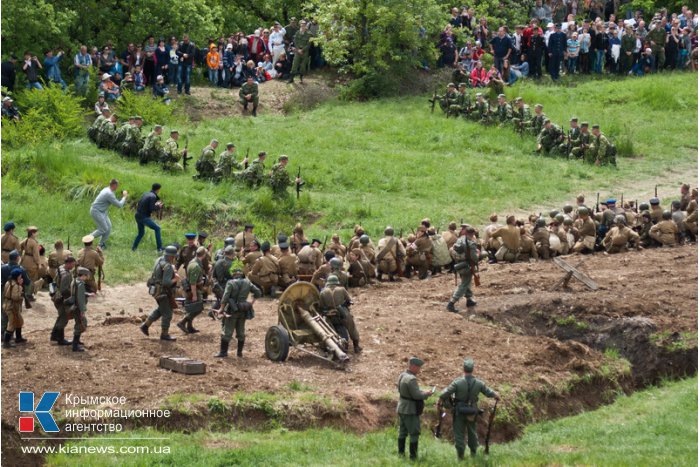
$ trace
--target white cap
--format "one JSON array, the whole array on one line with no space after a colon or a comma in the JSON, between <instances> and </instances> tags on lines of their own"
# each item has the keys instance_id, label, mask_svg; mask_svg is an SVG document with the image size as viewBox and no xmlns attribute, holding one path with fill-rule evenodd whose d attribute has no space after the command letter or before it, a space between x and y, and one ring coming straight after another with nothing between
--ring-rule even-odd
<instances>
[{"instance_id":1,"label":"white cap","mask_svg":"<svg viewBox=\"0 0 700 467\"><path fill-rule=\"evenodd\" d=\"M7 96L2 99L2 102L8 102L8 101L12 102L14 100L8 96Z\"/></svg>"},{"instance_id":2,"label":"white cap","mask_svg":"<svg viewBox=\"0 0 700 467\"><path fill-rule=\"evenodd\" d=\"M226 50L231 50L233 49L233 45L231 44L229 44L226 46Z\"/></svg>"},{"instance_id":3,"label":"white cap","mask_svg":"<svg viewBox=\"0 0 700 467\"><path fill-rule=\"evenodd\" d=\"M163 75L157 75L156 79L157 81L164 80L164 79Z\"/></svg>"},{"instance_id":4,"label":"white cap","mask_svg":"<svg viewBox=\"0 0 700 467\"><path fill-rule=\"evenodd\" d=\"M554 23L550 22L549 22L546 27L549 28L554 27Z\"/></svg>"},{"instance_id":5,"label":"white cap","mask_svg":"<svg viewBox=\"0 0 700 467\"><path fill-rule=\"evenodd\" d=\"M111 75L108 73L104 73L102 76L101 80L105 80L111 78Z\"/></svg>"}]
</instances>

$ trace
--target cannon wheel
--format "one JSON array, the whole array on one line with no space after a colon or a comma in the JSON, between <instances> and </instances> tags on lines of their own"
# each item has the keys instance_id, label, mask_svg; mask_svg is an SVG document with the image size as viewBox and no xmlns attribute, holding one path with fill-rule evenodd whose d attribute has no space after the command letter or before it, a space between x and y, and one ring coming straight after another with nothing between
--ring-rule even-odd
<instances>
[{"instance_id":1,"label":"cannon wheel","mask_svg":"<svg viewBox=\"0 0 700 467\"><path fill-rule=\"evenodd\" d=\"M265 348L267 357L273 361L284 361L287 359L289 351L289 335L286 329L280 325L270 326L266 334L265 341Z\"/></svg>"}]
</instances>

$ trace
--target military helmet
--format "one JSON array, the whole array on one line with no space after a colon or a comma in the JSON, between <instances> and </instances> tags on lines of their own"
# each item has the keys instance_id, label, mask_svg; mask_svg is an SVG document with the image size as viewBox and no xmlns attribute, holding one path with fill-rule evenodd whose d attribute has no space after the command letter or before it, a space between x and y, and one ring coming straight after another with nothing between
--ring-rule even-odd
<instances>
[{"instance_id":1,"label":"military helmet","mask_svg":"<svg viewBox=\"0 0 700 467\"><path fill-rule=\"evenodd\" d=\"M224 249L223 251L225 255L227 255L234 254L235 252L233 245L227 245Z\"/></svg>"},{"instance_id":2,"label":"military helmet","mask_svg":"<svg viewBox=\"0 0 700 467\"><path fill-rule=\"evenodd\" d=\"M649 204L654 205L658 205L660 204L660 200L656 197L654 197L649 200Z\"/></svg>"},{"instance_id":3,"label":"military helmet","mask_svg":"<svg viewBox=\"0 0 700 467\"><path fill-rule=\"evenodd\" d=\"M387 226L384 232L385 235L388 236L393 236L394 234L394 230L392 227L388 226Z\"/></svg>"},{"instance_id":4,"label":"military helmet","mask_svg":"<svg viewBox=\"0 0 700 467\"><path fill-rule=\"evenodd\" d=\"M328 276L326 280L326 285L338 285L341 283L340 282L337 276L332 274Z\"/></svg>"},{"instance_id":5,"label":"military helmet","mask_svg":"<svg viewBox=\"0 0 700 467\"><path fill-rule=\"evenodd\" d=\"M235 243L235 239L232 237L226 237L224 241L224 245L234 245Z\"/></svg>"},{"instance_id":6,"label":"military helmet","mask_svg":"<svg viewBox=\"0 0 700 467\"><path fill-rule=\"evenodd\" d=\"M647 203L641 203L639 206L639 210L640 212L644 211L648 211L650 208L649 204Z\"/></svg>"},{"instance_id":7,"label":"military helmet","mask_svg":"<svg viewBox=\"0 0 700 467\"><path fill-rule=\"evenodd\" d=\"M368 235L364 234L360 236L359 240L360 244L365 245L369 244L369 242L370 240ZM393 235L393 232L392 233Z\"/></svg>"},{"instance_id":8,"label":"military helmet","mask_svg":"<svg viewBox=\"0 0 700 467\"><path fill-rule=\"evenodd\" d=\"M165 256L176 256L178 252L178 248L172 245L168 245L164 250Z\"/></svg>"},{"instance_id":9,"label":"military helmet","mask_svg":"<svg viewBox=\"0 0 700 467\"><path fill-rule=\"evenodd\" d=\"M549 214L550 218L555 218L559 213L559 211L555 210L551 210Z\"/></svg>"},{"instance_id":10,"label":"military helmet","mask_svg":"<svg viewBox=\"0 0 700 467\"><path fill-rule=\"evenodd\" d=\"M559 213L553 218L556 219L560 224L564 222L565 218L565 216L563 214Z\"/></svg>"},{"instance_id":11,"label":"military helmet","mask_svg":"<svg viewBox=\"0 0 700 467\"><path fill-rule=\"evenodd\" d=\"M546 221L544 218L540 217L539 217L536 222L536 226L538 227L542 227L546 226Z\"/></svg>"},{"instance_id":12,"label":"military helmet","mask_svg":"<svg viewBox=\"0 0 700 467\"><path fill-rule=\"evenodd\" d=\"M580 207L579 209L578 207L578 214L581 216L587 216L589 215L589 211L588 208L584 207Z\"/></svg>"},{"instance_id":13,"label":"military helmet","mask_svg":"<svg viewBox=\"0 0 700 467\"><path fill-rule=\"evenodd\" d=\"M625 224L626 222L625 216L621 215L616 215L614 218L614 223L617 224Z\"/></svg>"},{"instance_id":14,"label":"military helmet","mask_svg":"<svg viewBox=\"0 0 700 467\"><path fill-rule=\"evenodd\" d=\"M672 208L675 209L680 209L681 205L680 201L676 200L675 199L672 203Z\"/></svg>"},{"instance_id":15,"label":"military helmet","mask_svg":"<svg viewBox=\"0 0 700 467\"><path fill-rule=\"evenodd\" d=\"M672 215L670 211L668 210L664 210L662 214L662 218L665 220L670 220L672 217Z\"/></svg>"},{"instance_id":16,"label":"military helmet","mask_svg":"<svg viewBox=\"0 0 700 467\"><path fill-rule=\"evenodd\" d=\"M343 264L342 260L340 258L334 257L329 262L329 266L330 264L331 268L342 268Z\"/></svg>"},{"instance_id":17,"label":"military helmet","mask_svg":"<svg viewBox=\"0 0 700 467\"><path fill-rule=\"evenodd\" d=\"M572 218L568 217L566 217L563 222L564 225L573 225L574 222Z\"/></svg>"},{"instance_id":18,"label":"military helmet","mask_svg":"<svg viewBox=\"0 0 700 467\"><path fill-rule=\"evenodd\" d=\"M567 213L571 213L573 210L573 206L569 204L566 204L563 208L563 212L569 214Z\"/></svg>"}]
</instances>

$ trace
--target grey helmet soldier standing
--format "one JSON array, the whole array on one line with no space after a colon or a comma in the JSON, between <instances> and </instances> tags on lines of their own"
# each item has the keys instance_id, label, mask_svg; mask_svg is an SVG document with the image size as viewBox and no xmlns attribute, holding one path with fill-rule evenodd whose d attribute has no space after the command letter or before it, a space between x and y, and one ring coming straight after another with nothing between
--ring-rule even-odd
<instances>
[{"instance_id":1,"label":"grey helmet soldier standing","mask_svg":"<svg viewBox=\"0 0 700 467\"><path fill-rule=\"evenodd\" d=\"M434 393L435 388L429 391L421 391L416 378L425 362L416 356L409 359L409 368L399 376L397 384L398 391L400 396L397 408L399 419L398 446L398 453L401 457L405 455L406 438L410 435L410 440L409 451L411 459L417 459L418 444L420 433L420 416L423 411L424 401Z\"/></svg>"},{"instance_id":2,"label":"grey helmet soldier standing","mask_svg":"<svg viewBox=\"0 0 700 467\"><path fill-rule=\"evenodd\" d=\"M87 329L87 320L86 315L88 294L86 290L86 282L90 277L90 272L87 268L81 267L77 267L77 275L71 286L72 291L71 295L72 309L75 322L73 339L72 344L72 352L84 352L83 344L80 340L80 336Z\"/></svg>"},{"instance_id":3,"label":"grey helmet soldier standing","mask_svg":"<svg viewBox=\"0 0 700 467\"><path fill-rule=\"evenodd\" d=\"M220 358L227 357L229 344L235 328L237 341L237 356L241 359L245 340L245 321L254 317L253 305L256 299L262 297L262 291L243 275L243 271L237 267L232 270L233 279L227 282L223 296L221 300L222 306L216 311L222 318L222 331L220 345L220 353L213 355ZM250 293L254 294L252 302L248 302L247 298Z\"/></svg>"},{"instance_id":4,"label":"grey helmet soldier standing","mask_svg":"<svg viewBox=\"0 0 700 467\"><path fill-rule=\"evenodd\" d=\"M447 310L451 312L458 312L454 305L461 297L466 296L467 300L467 307L473 307L477 303L472 299L473 295L471 288L471 284L473 275L472 270L472 265L476 265L478 261L477 249L474 240L475 229L467 224L462 224L460 233L457 241L451 250L455 264L454 268L460 276L461 282L455 290L450 300L447 305Z\"/></svg>"},{"instance_id":5,"label":"grey helmet soldier standing","mask_svg":"<svg viewBox=\"0 0 700 467\"><path fill-rule=\"evenodd\" d=\"M141 331L147 336L149 335L149 328L151 324L160 318L161 320L161 332L160 339L166 341L173 341L177 339L169 335L169 329L173 313L173 307L174 291L180 279L179 275L175 271L174 266L177 256L177 247L170 245L165 248L164 255L157 259L151 277L148 282L149 292L154 298L158 305L148 317L146 321L140 326Z\"/></svg>"},{"instance_id":6,"label":"grey helmet soldier standing","mask_svg":"<svg viewBox=\"0 0 700 467\"><path fill-rule=\"evenodd\" d=\"M499 395L480 380L473 376L474 363L472 359L466 359L463 364L464 376L456 379L446 388L441 392L438 405L447 403L454 394L453 417L453 430L458 458L463 459L465 449L464 432L467 428L468 444L472 456L476 455L478 440L476 428L479 411L478 406L479 393L500 401Z\"/></svg>"},{"instance_id":7,"label":"grey helmet soldier standing","mask_svg":"<svg viewBox=\"0 0 700 467\"><path fill-rule=\"evenodd\" d=\"M68 300L71 296L72 289L71 286L76 261L71 252L67 250L64 253L65 257L64 261L64 265L58 267L52 285L56 290L51 294L51 298L57 310L58 315L51 333L50 340L57 342L59 346L71 345L71 341L65 340L65 329L69 320L68 315L69 311Z\"/></svg>"},{"instance_id":8,"label":"grey helmet soldier standing","mask_svg":"<svg viewBox=\"0 0 700 467\"><path fill-rule=\"evenodd\" d=\"M224 257L224 252L225 248L229 245L234 246L234 251L235 253L235 240L234 238L229 236L229 237L225 238L224 241L224 247L216 251L214 257L214 262L215 262Z\"/></svg>"},{"instance_id":9,"label":"grey helmet soldier standing","mask_svg":"<svg viewBox=\"0 0 700 467\"><path fill-rule=\"evenodd\" d=\"M232 244L224 247L224 255L215 262L212 275L213 277L213 291L217 299L217 302L214 308L219 308L221 303L220 301L227 283L232 277L230 271L235 255L235 250Z\"/></svg>"}]
</instances>

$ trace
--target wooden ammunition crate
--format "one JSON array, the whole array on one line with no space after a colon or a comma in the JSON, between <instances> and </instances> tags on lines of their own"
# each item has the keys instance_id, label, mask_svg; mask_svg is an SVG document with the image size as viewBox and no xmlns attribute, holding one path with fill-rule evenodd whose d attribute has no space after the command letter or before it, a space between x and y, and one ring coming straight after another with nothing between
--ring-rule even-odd
<instances>
[{"instance_id":1,"label":"wooden ammunition crate","mask_svg":"<svg viewBox=\"0 0 700 467\"><path fill-rule=\"evenodd\" d=\"M166 369L177 372L190 375L203 374L206 372L206 364L201 361L191 359L187 357L169 356L162 356L160 359L159 366Z\"/></svg>"}]
</instances>

